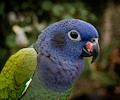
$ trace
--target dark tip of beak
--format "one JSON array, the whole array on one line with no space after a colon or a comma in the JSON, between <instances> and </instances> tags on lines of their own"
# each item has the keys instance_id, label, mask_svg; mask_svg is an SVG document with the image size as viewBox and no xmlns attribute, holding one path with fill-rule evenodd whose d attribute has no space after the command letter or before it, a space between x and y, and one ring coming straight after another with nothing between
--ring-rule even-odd
<instances>
[{"instance_id":1,"label":"dark tip of beak","mask_svg":"<svg viewBox=\"0 0 120 100\"><path fill-rule=\"evenodd\" d=\"M92 58L91 64L92 63L97 59L98 55L99 57L100 51L99 44L97 43L96 42L94 46L93 44L93 49L94 47L92 54L93 57Z\"/></svg>"},{"instance_id":2,"label":"dark tip of beak","mask_svg":"<svg viewBox=\"0 0 120 100\"><path fill-rule=\"evenodd\" d=\"M88 51L86 47L83 47L81 56L84 57L91 57L92 55L92 59L91 63L93 63L97 58L100 52L99 44L96 42L94 43L93 44L93 51L91 52Z\"/></svg>"}]
</instances>

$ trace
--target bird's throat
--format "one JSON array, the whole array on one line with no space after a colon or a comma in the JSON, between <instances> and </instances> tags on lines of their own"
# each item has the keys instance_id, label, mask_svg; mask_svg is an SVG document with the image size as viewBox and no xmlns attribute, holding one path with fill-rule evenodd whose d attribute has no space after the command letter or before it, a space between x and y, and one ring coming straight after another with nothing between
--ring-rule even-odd
<instances>
[{"instance_id":1,"label":"bird's throat","mask_svg":"<svg viewBox=\"0 0 120 100\"><path fill-rule=\"evenodd\" d=\"M60 92L64 91L70 87L79 74L80 74L83 67L83 65L82 61L79 61L75 63L72 65L71 65L68 63L56 63L54 62L49 58L43 55L42 56L38 56L38 69L40 78L43 80L47 87L53 90L54 91Z\"/></svg>"}]
</instances>

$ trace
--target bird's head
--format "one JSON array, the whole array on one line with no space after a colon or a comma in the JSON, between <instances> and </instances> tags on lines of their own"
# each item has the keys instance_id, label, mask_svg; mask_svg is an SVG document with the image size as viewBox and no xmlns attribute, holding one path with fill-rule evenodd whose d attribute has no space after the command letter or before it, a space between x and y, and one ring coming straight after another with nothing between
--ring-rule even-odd
<instances>
[{"instance_id":1,"label":"bird's head","mask_svg":"<svg viewBox=\"0 0 120 100\"><path fill-rule=\"evenodd\" d=\"M43 30L39 37L38 42L37 40L38 48L40 45L40 49L36 50L39 52L39 50L47 56L50 56L53 60L65 58L62 60L71 59L69 60L73 61L77 59L82 59L84 57L88 57L92 56L92 61L90 62L94 62L99 54L100 50L99 51L98 37L99 39L98 33L94 26L89 23L86 22L78 19L67 19L55 23L49 26Z\"/></svg>"}]
</instances>

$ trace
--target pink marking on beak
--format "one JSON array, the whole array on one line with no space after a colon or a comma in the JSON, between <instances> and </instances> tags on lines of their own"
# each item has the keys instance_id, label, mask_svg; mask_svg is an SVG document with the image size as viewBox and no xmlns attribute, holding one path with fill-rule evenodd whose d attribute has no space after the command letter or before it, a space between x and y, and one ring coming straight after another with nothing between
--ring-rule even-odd
<instances>
[{"instance_id":1,"label":"pink marking on beak","mask_svg":"<svg viewBox=\"0 0 120 100\"><path fill-rule=\"evenodd\" d=\"M86 49L87 47L88 52L92 52L93 50L93 43L92 43L88 41L86 44Z\"/></svg>"}]
</instances>

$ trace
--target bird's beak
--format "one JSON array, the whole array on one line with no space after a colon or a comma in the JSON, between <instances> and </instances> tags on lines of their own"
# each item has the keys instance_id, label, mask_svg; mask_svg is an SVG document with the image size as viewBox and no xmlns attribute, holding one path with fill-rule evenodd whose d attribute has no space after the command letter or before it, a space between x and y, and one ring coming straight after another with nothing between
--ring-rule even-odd
<instances>
[{"instance_id":1,"label":"bird's beak","mask_svg":"<svg viewBox=\"0 0 120 100\"><path fill-rule=\"evenodd\" d=\"M85 46L83 47L81 56L84 57L91 57L92 55L92 59L91 63L93 63L96 59L98 56L100 52L99 44L98 43L98 39L96 37L96 40L95 38L93 42L93 39L87 42Z\"/></svg>"}]
</instances>

